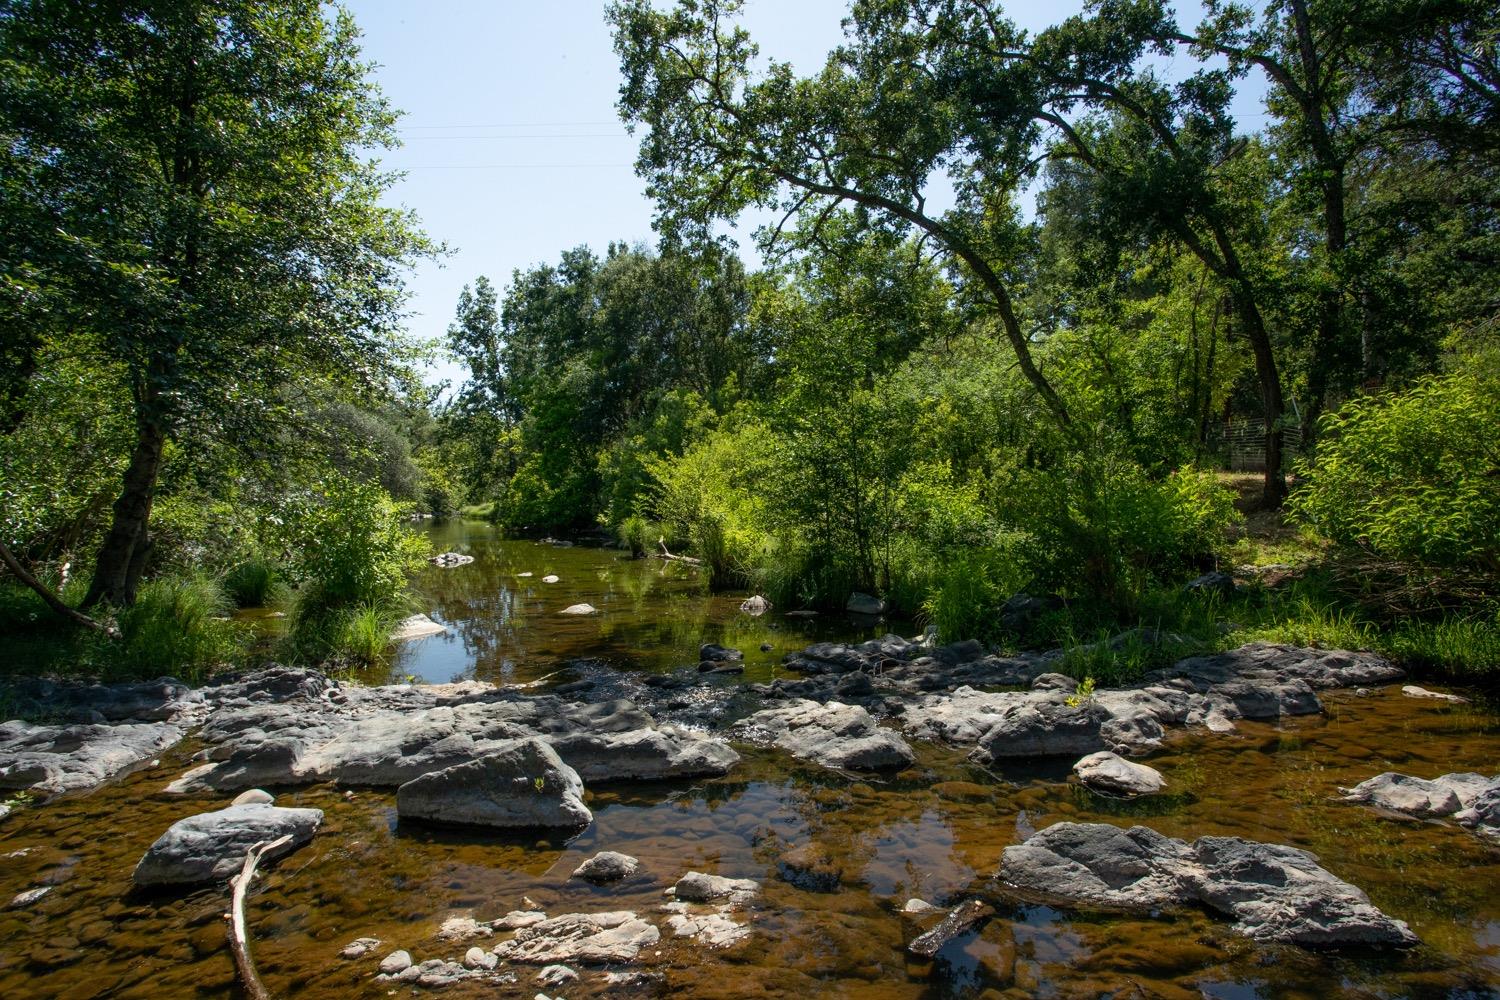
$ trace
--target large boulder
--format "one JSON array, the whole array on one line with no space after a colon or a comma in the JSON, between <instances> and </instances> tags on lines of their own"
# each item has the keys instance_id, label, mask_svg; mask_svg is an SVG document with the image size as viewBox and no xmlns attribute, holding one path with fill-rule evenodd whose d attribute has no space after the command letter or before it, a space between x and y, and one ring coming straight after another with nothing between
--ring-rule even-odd
<instances>
[{"instance_id":1,"label":"large boulder","mask_svg":"<svg viewBox=\"0 0 1500 1000\"><path fill-rule=\"evenodd\" d=\"M856 614L874 616L884 615L888 607L886 602L879 598L871 595L859 592L855 592L850 594L846 602L846 611Z\"/></svg>"},{"instance_id":2,"label":"large boulder","mask_svg":"<svg viewBox=\"0 0 1500 1000\"><path fill-rule=\"evenodd\" d=\"M549 744L535 737L490 750L482 757L418 777L397 789L397 812L401 818L466 825L508 828L578 828L591 822L592 814L582 802L583 784L576 771L564 764Z\"/></svg>"},{"instance_id":3,"label":"large boulder","mask_svg":"<svg viewBox=\"0 0 1500 1000\"><path fill-rule=\"evenodd\" d=\"M183 739L184 729L167 722L70 725L37 725L21 721L0 723L0 789L29 789L46 793L76 792L91 789L116 776L150 760Z\"/></svg>"},{"instance_id":4,"label":"large boulder","mask_svg":"<svg viewBox=\"0 0 1500 1000\"><path fill-rule=\"evenodd\" d=\"M136 884L142 886L183 885L225 880L238 872L248 851L257 843L274 841L286 835L292 839L286 844L261 856L268 860L282 856L309 842L323 819L322 810L307 808L286 808L258 803L231 806L221 810L191 816L177 822L152 844L136 866L133 877Z\"/></svg>"},{"instance_id":5,"label":"large boulder","mask_svg":"<svg viewBox=\"0 0 1500 1000\"><path fill-rule=\"evenodd\" d=\"M1008 889L1062 904L1099 908L1119 908L1143 911L1200 904L1233 920L1234 930L1255 940L1318 947L1349 945L1411 946L1418 941L1404 922L1391 918L1372 905L1364 893L1319 866L1315 855L1293 848L1230 837L1203 837L1190 844L1141 826L1125 829L1109 825L1062 822L1037 833L1024 843L1005 848L997 879Z\"/></svg>"},{"instance_id":6,"label":"large boulder","mask_svg":"<svg viewBox=\"0 0 1500 1000\"><path fill-rule=\"evenodd\" d=\"M832 702L825 705L809 700L798 700L752 714L737 727L737 733L754 742L770 743L798 757L833 769L864 771L900 770L914 763L915 755L903 739L894 731L880 727L863 707Z\"/></svg>"},{"instance_id":7,"label":"large boulder","mask_svg":"<svg viewBox=\"0 0 1500 1000\"><path fill-rule=\"evenodd\" d=\"M1007 758L1057 756L1078 756L1104 749L1106 745L1101 728L1110 715L1100 706L1091 702L1070 707L1065 701L1037 700L1021 704L998 720L980 739L973 756L984 764Z\"/></svg>"},{"instance_id":8,"label":"large boulder","mask_svg":"<svg viewBox=\"0 0 1500 1000\"><path fill-rule=\"evenodd\" d=\"M561 757L586 781L657 780L724 775L740 760L738 753L722 741L669 723L658 728L645 728L616 733L583 732L549 738Z\"/></svg>"},{"instance_id":9,"label":"large boulder","mask_svg":"<svg viewBox=\"0 0 1500 1000\"><path fill-rule=\"evenodd\" d=\"M1109 751L1101 751L1082 758L1075 763L1073 772L1086 787L1098 791L1127 797L1154 794L1164 788L1165 782L1160 772L1148 766L1129 761Z\"/></svg>"},{"instance_id":10,"label":"large boulder","mask_svg":"<svg viewBox=\"0 0 1500 1000\"><path fill-rule=\"evenodd\" d=\"M732 903L740 903L750 899L759 893L761 884L751 879L739 879L697 872L688 872L672 887L672 893L678 901L685 902L705 903L721 900L728 900Z\"/></svg>"}]
</instances>

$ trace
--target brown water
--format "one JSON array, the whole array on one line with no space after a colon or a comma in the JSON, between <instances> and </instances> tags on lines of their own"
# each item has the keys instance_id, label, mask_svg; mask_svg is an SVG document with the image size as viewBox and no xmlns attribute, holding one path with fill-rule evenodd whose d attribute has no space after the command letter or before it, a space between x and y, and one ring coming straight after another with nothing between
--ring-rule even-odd
<instances>
[{"instance_id":1,"label":"brown water","mask_svg":"<svg viewBox=\"0 0 1500 1000\"><path fill-rule=\"evenodd\" d=\"M1500 997L1500 854L1456 826L1397 822L1334 800L1338 789L1390 768L1428 777L1453 770L1497 771L1500 721L1489 709L1406 699L1392 686L1364 698L1337 691L1325 696L1328 714L1272 724L1245 723L1236 735L1178 734L1148 762L1165 773L1170 794L1132 803L1096 797L1067 780L1069 761L1017 765L994 773L971 765L960 751L918 744L919 763L892 780L853 780L754 749L729 776L708 781L591 787L586 798L596 821L573 840L439 831L397 823L392 793L317 787L280 793L278 803L324 808L326 820L315 840L266 873L246 912L262 976L275 995L323 999L413 994L410 987L373 980L377 957L403 947L417 959L461 956L467 945L439 944L433 935L446 916L494 919L531 898L550 913L636 909L655 919L663 888L689 869L762 880L765 892L747 911L755 932L748 942L720 953L668 938L643 964L665 974L668 995L691 997L1279 997ZM30 908L0 910L0 997L228 997L236 992L222 924L226 892L210 888L184 896L141 896L130 891L130 870L151 841L173 821L224 801L184 800L160 792L196 748L185 744L147 770L85 796L21 810L0 824L0 900L41 884L57 886ZM1329 870L1365 889L1378 907L1409 922L1424 944L1404 953L1322 953L1253 944L1202 912L1128 918L1003 904L999 918L952 943L931 962L912 960L903 946L919 929L895 912L912 895L943 905L984 890L1005 846L1059 819L1146 824L1174 837L1233 834L1312 850ZM585 634L482 621L488 607L543 608L623 591L616 580L580 586L576 594L501 598L477 584L457 595L459 568L428 590L447 621L468 623L480 677L510 660L518 678L562 656L601 653L646 667L670 665L697 641L677 620L735 630L722 606L672 570L646 594L647 621L631 622L623 610L593 648ZM777 878L780 852L812 841L822 844L843 871L837 892L805 892ZM594 888L567 879L579 862L602 848L637 855L656 879L640 888ZM557 557L557 573L610 555L502 544L511 565ZM520 966L516 985L463 984L432 992L453 997L534 996L533 970ZM359 935L384 939L374 958L341 961L338 949ZM629 644L643 635L682 636L668 652ZM595 991L585 983L546 993L574 998ZM682 618L663 622L659 608L676 606Z\"/></svg>"}]
</instances>

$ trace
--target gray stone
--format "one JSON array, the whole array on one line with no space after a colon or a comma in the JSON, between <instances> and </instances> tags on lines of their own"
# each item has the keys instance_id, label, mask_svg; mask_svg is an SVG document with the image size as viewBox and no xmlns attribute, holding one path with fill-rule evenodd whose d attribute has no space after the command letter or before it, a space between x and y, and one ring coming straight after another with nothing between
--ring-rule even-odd
<instances>
[{"instance_id":1,"label":"gray stone","mask_svg":"<svg viewBox=\"0 0 1500 1000\"><path fill-rule=\"evenodd\" d=\"M463 961L464 967L471 970L487 970L492 969L499 963L496 956L477 946L472 946L466 952Z\"/></svg>"},{"instance_id":2,"label":"gray stone","mask_svg":"<svg viewBox=\"0 0 1500 1000\"><path fill-rule=\"evenodd\" d=\"M1183 589L1188 593L1217 594L1223 596L1229 596L1234 594L1237 588L1234 579L1230 574L1220 571L1213 571L1202 575L1187 583Z\"/></svg>"},{"instance_id":3,"label":"gray stone","mask_svg":"<svg viewBox=\"0 0 1500 1000\"><path fill-rule=\"evenodd\" d=\"M666 924L675 936L691 938L701 945L713 948L726 948L750 938L750 929L729 916L730 906L722 906L706 912L691 912L686 903L669 903L666 908L670 910L677 909L667 919Z\"/></svg>"},{"instance_id":4,"label":"gray stone","mask_svg":"<svg viewBox=\"0 0 1500 1000\"><path fill-rule=\"evenodd\" d=\"M231 805L274 804L274 796L260 789L250 789L243 792L233 799Z\"/></svg>"},{"instance_id":5,"label":"gray stone","mask_svg":"<svg viewBox=\"0 0 1500 1000\"><path fill-rule=\"evenodd\" d=\"M550 738L551 743L565 761L577 771L584 781L654 780L725 775L740 759L738 753L722 741L679 726L668 724L653 729L645 728L616 733L584 732Z\"/></svg>"},{"instance_id":6,"label":"gray stone","mask_svg":"<svg viewBox=\"0 0 1500 1000\"><path fill-rule=\"evenodd\" d=\"M572 877L579 878L597 884L601 884L629 878L637 874L642 866L636 858L615 851L602 851L584 862L572 873Z\"/></svg>"},{"instance_id":7,"label":"gray stone","mask_svg":"<svg viewBox=\"0 0 1500 1000\"><path fill-rule=\"evenodd\" d=\"M371 937L360 937L351 942L340 951L340 956L346 960L358 959L370 953L382 943L379 939Z\"/></svg>"},{"instance_id":8,"label":"gray stone","mask_svg":"<svg viewBox=\"0 0 1500 1000\"><path fill-rule=\"evenodd\" d=\"M499 930L514 930L540 923L547 919L545 912L534 910L518 910L509 912L501 918L492 922L492 926Z\"/></svg>"},{"instance_id":9,"label":"gray stone","mask_svg":"<svg viewBox=\"0 0 1500 1000\"><path fill-rule=\"evenodd\" d=\"M1104 749L1106 744L1100 728L1109 716L1103 708L1092 703L1071 707L1062 702L1038 701L1019 705L996 722L980 739L972 757L985 764L1006 758L1051 756L1075 756Z\"/></svg>"},{"instance_id":10,"label":"gray stone","mask_svg":"<svg viewBox=\"0 0 1500 1000\"><path fill-rule=\"evenodd\" d=\"M931 958L949 942L972 929L976 925L994 915L995 909L979 900L968 900L948 913L939 924L908 943L907 950L918 957Z\"/></svg>"},{"instance_id":11,"label":"gray stone","mask_svg":"<svg viewBox=\"0 0 1500 1000\"><path fill-rule=\"evenodd\" d=\"M1430 690L1416 685L1406 685L1401 688L1402 694L1413 698L1443 701L1456 704L1468 704L1468 699L1454 694Z\"/></svg>"},{"instance_id":12,"label":"gray stone","mask_svg":"<svg viewBox=\"0 0 1500 1000\"><path fill-rule=\"evenodd\" d=\"M419 613L409 616L401 621L390 635L391 640L396 642L412 640L445 633L446 627L432 620L428 615Z\"/></svg>"},{"instance_id":13,"label":"gray stone","mask_svg":"<svg viewBox=\"0 0 1500 1000\"><path fill-rule=\"evenodd\" d=\"M740 612L753 616L759 616L764 614L772 608L772 604L764 597L756 595L743 602L740 607Z\"/></svg>"},{"instance_id":14,"label":"gray stone","mask_svg":"<svg viewBox=\"0 0 1500 1000\"><path fill-rule=\"evenodd\" d=\"M468 916L456 916L445 919L438 930L436 937L440 940L450 942L467 940L477 937L490 937L494 932L488 924L479 922Z\"/></svg>"},{"instance_id":15,"label":"gray stone","mask_svg":"<svg viewBox=\"0 0 1500 1000\"><path fill-rule=\"evenodd\" d=\"M238 872L249 849L258 843L274 841L285 835L292 839L276 850L263 853L263 861L278 858L309 842L323 819L323 812L317 809L285 808L263 804L231 805L217 811L190 816L172 825L146 852L134 870L133 879L138 886L150 886L192 884L225 880Z\"/></svg>"},{"instance_id":16,"label":"gray stone","mask_svg":"<svg viewBox=\"0 0 1500 1000\"><path fill-rule=\"evenodd\" d=\"M597 614L599 610L590 604L586 603L572 604L558 613L565 615L578 616L585 616Z\"/></svg>"},{"instance_id":17,"label":"gray stone","mask_svg":"<svg viewBox=\"0 0 1500 1000\"><path fill-rule=\"evenodd\" d=\"M167 722L69 725L36 725L21 721L0 723L0 789L29 789L50 794L87 790L153 759L183 739L184 729Z\"/></svg>"},{"instance_id":18,"label":"gray stone","mask_svg":"<svg viewBox=\"0 0 1500 1000\"><path fill-rule=\"evenodd\" d=\"M535 977L536 981L550 987L557 987L576 982L579 978L578 972L564 965L556 964L544 967Z\"/></svg>"},{"instance_id":19,"label":"gray stone","mask_svg":"<svg viewBox=\"0 0 1500 1000\"><path fill-rule=\"evenodd\" d=\"M397 975L412 966L412 959L408 951L398 950L383 958L379 967L380 972L389 975Z\"/></svg>"},{"instance_id":20,"label":"gray stone","mask_svg":"<svg viewBox=\"0 0 1500 1000\"><path fill-rule=\"evenodd\" d=\"M906 914L926 914L942 912L941 908L927 901L917 898L910 898L903 905L900 912Z\"/></svg>"},{"instance_id":21,"label":"gray stone","mask_svg":"<svg viewBox=\"0 0 1500 1000\"><path fill-rule=\"evenodd\" d=\"M1417 940L1404 922L1388 917L1371 904L1364 893L1318 866L1316 856L1300 850L1230 837L1203 837L1190 844L1139 826L1127 830L1109 825L1062 822L1036 833L1027 842L1004 849L998 879L1005 888L1063 904L1146 911L1200 904L1233 920L1233 929L1255 940L1318 947L1349 945L1413 946Z\"/></svg>"},{"instance_id":22,"label":"gray stone","mask_svg":"<svg viewBox=\"0 0 1500 1000\"><path fill-rule=\"evenodd\" d=\"M1431 781L1393 772L1386 772L1345 790L1345 800L1369 805L1417 818L1431 818L1448 816L1462 809L1462 804L1454 789L1439 781Z\"/></svg>"},{"instance_id":23,"label":"gray stone","mask_svg":"<svg viewBox=\"0 0 1500 1000\"><path fill-rule=\"evenodd\" d=\"M1075 763L1073 770L1083 784L1091 789L1115 795L1134 796L1153 794L1160 791L1166 783L1160 773L1149 766L1129 761L1109 751L1101 751L1082 758Z\"/></svg>"},{"instance_id":24,"label":"gray stone","mask_svg":"<svg viewBox=\"0 0 1500 1000\"><path fill-rule=\"evenodd\" d=\"M911 765L915 759L914 752L896 732L880 727L863 707L832 702L824 705L808 700L798 700L753 714L736 727L736 732L751 742L770 743L798 757L833 769L865 771L899 770Z\"/></svg>"},{"instance_id":25,"label":"gray stone","mask_svg":"<svg viewBox=\"0 0 1500 1000\"><path fill-rule=\"evenodd\" d=\"M886 602L874 596L858 592L850 593L846 603L846 611L857 614L876 616L885 614L887 610Z\"/></svg>"},{"instance_id":26,"label":"gray stone","mask_svg":"<svg viewBox=\"0 0 1500 1000\"><path fill-rule=\"evenodd\" d=\"M741 650L710 643L700 645L699 656L700 662L711 662L716 663L743 660L743 654Z\"/></svg>"},{"instance_id":27,"label":"gray stone","mask_svg":"<svg viewBox=\"0 0 1500 1000\"><path fill-rule=\"evenodd\" d=\"M8 908L14 909L27 907L41 899L53 890L55 886L43 886L21 892L14 896L8 904Z\"/></svg>"},{"instance_id":28,"label":"gray stone","mask_svg":"<svg viewBox=\"0 0 1500 1000\"><path fill-rule=\"evenodd\" d=\"M400 786L397 791L397 811L400 818L503 828L576 828L592 822L592 814L582 802L583 784L576 771L564 764L552 747L540 739L531 738L488 750L483 757L426 774Z\"/></svg>"},{"instance_id":29,"label":"gray stone","mask_svg":"<svg viewBox=\"0 0 1500 1000\"><path fill-rule=\"evenodd\" d=\"M444 568L452 568L469 564L474 562L474 556L453 552L446 552L429 557L428 561L434 565Z\"/></svg>"},{"instance_id":30,"label":"gray stone","mask_svg":"<svg viewBox=\"0 0 1500 1000\"><path fill-rule=\"evenodd\" d=\"M502 960L547 965L557 963L614 964L632 962L643 948L656 944L661 938L656 927L629 911L591 914L571 913L551 918L517 930L515 937L496 946L493 953Z\"/></svg>"},{"instance_id":31,"label":"gray stone","mask_svg":"<svg viewBox=\"0 0 1500 1000\"><path fill-rule=\"evenodd\" d=\"M690 872L680 878L673 888L674 897L679 901L703 903L726 899L733 903L746 901L759 893L761 884L751 879L736 879L696 872Z\"/></svg>"}]
</instances>

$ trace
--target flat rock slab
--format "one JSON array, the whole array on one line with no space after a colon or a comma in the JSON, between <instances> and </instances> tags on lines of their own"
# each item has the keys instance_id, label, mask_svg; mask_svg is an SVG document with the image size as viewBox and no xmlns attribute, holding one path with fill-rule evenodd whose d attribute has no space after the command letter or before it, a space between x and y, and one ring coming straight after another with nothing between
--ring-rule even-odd
<instances>
[{"instance_id":1,"label":"flat rock slab","mask_svg":"<svg viewBox=\"0 0 1500 1000\"><path fill-rule=\"evenodd\" d=\"M613 882L633 877L642 869L638 859L618 852L610 851L603 851L588 859L572 872L572 877L598 884Z\"/></svg>"},{"instance_id":2,"label":"flat rock slab","mask_svg":"<svg viewBox=\"0 0 1500 1000\"><path fill-rule=\"evenodd\" d=\"M108 684L43 678L21 677L0 682L0 701L29 717L72 723L171 722L187 727L200 720L208 706L202 693L173 678L163 677L151 681Z\"/></svg>"},{"instance_id":3,"label":"flat rock slab","mask_svg":"<svg viewBox=\"0 0 1500 1000\"><path fill-rule=\"evenodd\" d=\"M702 912L696 912L685 902L671 902L662 907L670 913L665 923L675 936L690 938L702 945L712 948L727 948L748 939L751 933L750 927L731 918L732 906L722 906Z\"/></svg>"},{"instance_id":4,"label":"flat rock slab","mask_svg":"<svg viewBox=\"0 0 1500 1000\"><path fill-rule=\"evenodd\" d=\"M1153 794L1160 791L1165 785L1165 781L1159 772L1149 766L1129 761L1109 751L1102 751L1087 756L1076 762L1073 768L1074 773L1085 786L1094 790L1121 796L1135 796Z\"/></svg>"},{"instance_id":5,"label":"flat rock slab","mask_svg":"<svg viewBox=\"0 0 1500 1000\"><path fill-rule=\"evenodd\" d=\"M483 757L426 774L400 786L397 791L397 814L402 818L464 825L506 828L578 828L592 822L592 814L582 802L583 784L576 771L564 764L549 744L534 737L487 751Z\"/></svg>"},{"instance_id":6,"label":"flat rock slab","mask_svg":"<svg viewBox=\"0 0 1500 1000\"><path fill-rule=\"evenodd\" d=\"M549 737L551 743L585 781L658 780L693 777L719 776L728 773L739 760L739 754L723 741L673 724L644 728L615 733L583 732Z\"/></svg>"},{"instance_id":7,"label":"flat rock slab","mask_svg":"<svg viewBox=\"0 0 1500 1000\"><path fill-rule=\"evenodd\" d=\"M391 641L402 641L413 640L447 632L446 627L434 621L425 614L415 614L402 620L391 634Z\"/></svg>"},{"instance_id":8,"label":"flat rock slab","mask_svg":"<svg viewBox=\"0 0 1500 1000\"><path fill-rule=\"evenodd\" d=\"M178 743L184 737L184 729L175 724L160 722L109 724L39 725L13 720L0 725L0 789L28 789L51 794L88 790L154 757Z\"/></svg>"},{"instance_id":9,"label":"flat rock slab","mask_svg":"<svg viewBox=\"0 0 1500 1000\"><path fill-rule=\"evenodd\" d=\"M916 757L897 732L880 727L863 707L832 702L825 705L809 700L798 700L753 714L736 727L736 732L751 742L768 743L799 757L832 769L864 771L900 770L911 765Z\"/></svg>"},{"instance_id":10,"label":"flat rock slab","mask_svg":"<svg viewBox=\"0 0 1500 1000\"><path fill-rule=\"evenodd\" d=\"M1435 691L1415 685L1406 685L1401 688L1402 695L1413 698L1442 701L1457 704L1468 704L1468 699L1454 694Z\"/></svg>"},{"instance_id":11,"label":"flat rock slab","mask_svg":"<svg viewBox=\"0 0 1500 1000\"><path fill-rule=\"evenodd\" d=\"M1490 777L1470 772L1445 774L1430 780L1393 772L1385 772L1344 791L1344 800L1418 819L1449 817L1488 839L1500 840L1500 776Z\"/></svg>"},{"instance_id":12,"label":"flat rock slab","mask_svg":"<svg viewBox=\"0 0 1500 1000\"><path fill-rule=\"evenodd\" d=\"M263 804L246 804L188 817L172 825L147 851L134 870L134 882L141 886L183 885L226 880L240 870L246 854L255 844L289 836L292 840L274 851L267 851L262 857L267 860L285 855L311 840L323 818L323 812L317 809L285 808Z\"/></svg>"},{"instance_id":13,"label":"flat rock slab","mask_svg":"<svg viewBox=\"0 0 1500 1000\"><path fill-rule=\"evenodd\" d=\"M502 960L544 965L559 963L614 964L634 961L642 950L659 942L661 932L654 926L629 910L594 914L575 913L559 915L517 930L512 940L501 942L492 952Z\"/></svg>"},{"instance_id":14,"label":"flat rock slab","mask_svg":"<svg viewBox=\"0 0 1500 1000\"><path fill-rule=\"evenodd\" d=\"M1124 829L1110 825L1062 822L1040 831L1024 843L1005 848L998 877L1002 886L1066 905L1143 911L1200 904L1231 919L1235 931L1258 941L1321 947L1348 945L1412 946L1418 941L1404 922L1391 918L1373 906L1363 892L1320 867L1314 855L1293 848L1228 837L1203 837L1190 844L1141 826Z\"/></svg>"},{"instance_id":15,"label":"flat rock slab","mask_svg":"<svg viewBox=\"0 0 1500 1000\"><path fill-rule=\"evenodd\" d=\"M738 879L697 872L690 872L680 878L671 890L677 900L684 902L706 903L721 900L727 900L735 904L745 902L760 893L760 884L753 879Z\"/></svg>"}]
</instances>

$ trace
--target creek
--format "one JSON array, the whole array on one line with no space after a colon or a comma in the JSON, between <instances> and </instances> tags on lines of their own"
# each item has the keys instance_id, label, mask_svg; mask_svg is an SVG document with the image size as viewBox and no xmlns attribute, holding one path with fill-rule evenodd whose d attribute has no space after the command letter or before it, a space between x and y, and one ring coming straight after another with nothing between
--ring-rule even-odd
<instances>
[{"instance_id":1,"label":"creek","mask_svg":"<svg viewBox=\"0 0 1500 1000\"><path fill-rule=\"evenodd\" d=\"M592 823L575 837L436 828L397 820L394 791L320 785L274 790L278 805L319 807L326 818L312 842L263 872L246 911L260 973L274 996L320 999L413 995L411 986L374 979L378 958L400 947L419 959L461 957L468 945L438 942L438 926L456 914L488 920L531 905L551 913L633 910L656 920L664 889L689 869L760 881L763 892L745 911L750 937L723 951L667 934L641 958L663 995L690 997L1204 997L1225 1000L1283 997L1500 997L1500 851L1455 824L1402 822L1337 800L1338 791L1388 769L1430 777L1447 771L1497 771L1500 721L1490 707L1407 698L1394 683L1358 696L1352 689L1320 692L1324 713L1240 724L1232 734L1177 729L1145 760L1166 777L1166 793L1128 801L1092 793L1070 778L1071 757L979 767L963 749L914 739L915 765L887 777L842 775L772 750L738 746L743 760L722 778L588 786ZM474 555L471 565L424 571L416 585L428 613L449 632L403 646L392 672L436 684L464 677L502 684L568 681L567 661L586 657L607 670L661 672L696 662L698 644L712 641L745 650L746 674L718 682L738 686L777 677L781 655L816 641L865 639L888 627L841 618L748 617L737 609L746 595L708 595L690 565L623 559L618 551L498 540L487 525L456 522L429 527L436 549ZM232 795L177 797L162 792L202 745L190 737L149 766L88 792L22 808L0 823L0 901L38 886L54 887L36 903L0 910L0 998L225 997L237 995L224 927L226 888L149 895L131 888L131 871L144 851L174 820L225 804ZM921 960L904 948L919 929L899 909L914 896L945 907L982 893L1006 846L1060 820L1149 825L1167 836L1231 835L1313 851L1326 869L1364 890L1381 910L1408 923L1422 944L1406 951L1320 950L1252 943L1206 912L1115 915L996 900L1000 915ZM443 997L592 995L604 989L596 977L554 990L532 981L537 969L514 965L515 984L471 981L418 993ZM580 863L602 849L636 856L651 878L602 888L568 877ZM788 882L778 861L789 848L817 842L838 878L828 892ZM344 960L339 949L365 935L384 942L370 958ZM598 615L570 617L557 612L580 601L596 606Z\"/></svg>"}]
</instances>

